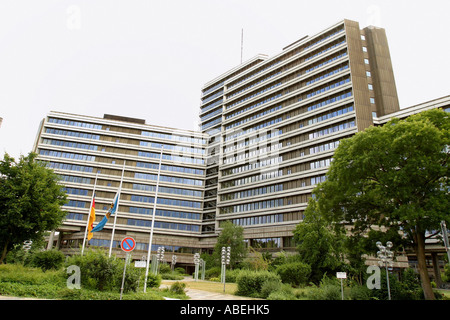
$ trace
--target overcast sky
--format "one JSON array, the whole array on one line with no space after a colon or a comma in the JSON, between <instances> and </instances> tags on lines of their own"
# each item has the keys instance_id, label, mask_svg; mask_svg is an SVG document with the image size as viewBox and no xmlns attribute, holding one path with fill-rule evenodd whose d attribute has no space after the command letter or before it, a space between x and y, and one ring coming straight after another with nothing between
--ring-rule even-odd
<instances>
[{"instance_id":1,"label":"overcast sky","mask_svg":"<svg viewBox=\"0 0 450 320\"><path fill-rule=\"evenodd\" d=\"M339 0L308 1L300 0L221 0L171 0L157 1L131 0L41 1L1 0L0 5L0 117L4 118L0 130L0 144L1 158L6 151L15 158L32 150L40 121L52 110L99 117L106 113L145 119L148 124L192 130L197 130L201 90L204 84L239 64L241 60L241 30L244 30L243 62L259 54L276 55L287 45L307 35L314 35L344 19L359 21L361 29L371 24L386 29L401 108L449 95L450 47L450 0L415 1L391 0L385 1Z\"/></svg>"}]
</instances>

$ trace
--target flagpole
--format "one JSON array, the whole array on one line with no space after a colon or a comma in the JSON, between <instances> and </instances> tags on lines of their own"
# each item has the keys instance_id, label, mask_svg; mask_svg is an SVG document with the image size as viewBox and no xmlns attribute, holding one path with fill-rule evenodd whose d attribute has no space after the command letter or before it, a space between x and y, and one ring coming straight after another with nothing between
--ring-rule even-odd
<instances>
[{"instance_id":1,"label":"flagpole","mask_svg":"<svg viewBox=\"0 0 450 320\"><path fill-rule=\"evenodd\" d=\"M113 241L114 237L116 221L119 209L120 194L121 194L122 185L126 160L124 160L121 179L118 193L117 197L117 203L116 210L114 214L114 222L113 226L111 239L109 251L109 257L111 257Z\"/></svg>"},{"instance_id":2,"label":"flagpole","mask_svg":"<svg viewBox=\"0 0 450 320\"><path fill-rule=\"evenodd\" d=\"M149 268L151 252L153 233L155 218L157 200L159 185L161 167L163 150L163 146L161 144L161 149L157 179L154 203L152 215L152 221L149 241L147 258L146 269L144 287L144 293L146 293L147 281Z\"/></svg>"},{"instance_id":3,"label":"flagpole","mask_svg":"<svg viewBox=\"0 0 450 320\"><path fill-rule=\"evenodd\" d=\"M83 242L82 250L81 252L81 256L83 256L86 240L89 224L90 217L92 209L92 207L94 202L96 185L99 171L97 171L95 179L93 191L92 196L91 203L87 220L84 237Z\"/></svg>"}]
</instances>

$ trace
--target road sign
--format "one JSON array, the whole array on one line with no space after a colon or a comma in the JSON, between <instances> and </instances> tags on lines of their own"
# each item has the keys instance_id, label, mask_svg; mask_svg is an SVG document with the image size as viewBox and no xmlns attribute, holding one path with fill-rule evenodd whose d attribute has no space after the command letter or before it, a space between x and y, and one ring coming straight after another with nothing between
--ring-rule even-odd
<instances>
[{"instance_id":1,"label":"road sign","mask_svg":"<svg viewBox=\"0 0 450 320\"><path fill-rule=\"evenodd\" d=\"M127 237L122 240L121 245L122 250L126 252L130 252L135 249L136 243L134 239L130 237Z\"/></svg>"},{"instance_id":2,"label":"road sign","mask_svg":"<svg viewBox=\"0 0 450 320\"><path fill-rule=\"evenodd\" d=\"M337 278L340 279L345 279L347 278L346 273L347 272L337 272Z\"/></svg>"}]
</instances>

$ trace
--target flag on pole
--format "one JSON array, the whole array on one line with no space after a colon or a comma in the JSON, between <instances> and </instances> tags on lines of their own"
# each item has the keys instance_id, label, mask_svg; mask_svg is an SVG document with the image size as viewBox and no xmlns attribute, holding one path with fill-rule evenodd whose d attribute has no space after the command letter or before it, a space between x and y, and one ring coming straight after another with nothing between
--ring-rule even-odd
<instances>
[{"instance_id":1,"label":"flag on pole","mask_svg":"<svg viewBox=\"0 0 450 320\"><path fill-rule=\"evenodd\" d=\"M87 236L88 241L92 239L93 236L92 232L93 228L93 224L95 220L95 195L94 195L92 203L92 205L89 218L88 229L88 238Z\"/></svg>"},{"instance_id":2,"label":"flag on pole","mask_svg":"<svg viewBox=\"0 0 450 320\"><path fill-rule=\"evenodd\" d=\"M115 197L113 203L112 201L111 206L107 213L102 220L98 223L96 227L93 228L91 232L94 232L101 231L107 222L110 216L114 214L116 212L117 208L118 201L119 197L119 193L117 193Z\"/></svg>"}]
</instances>

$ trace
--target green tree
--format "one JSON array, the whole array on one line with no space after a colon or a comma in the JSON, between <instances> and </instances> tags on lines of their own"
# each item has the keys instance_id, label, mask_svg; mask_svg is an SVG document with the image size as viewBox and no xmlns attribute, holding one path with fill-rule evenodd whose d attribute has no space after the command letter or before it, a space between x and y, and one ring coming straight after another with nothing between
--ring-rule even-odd
<instances>
[{"instance_id":1,"label":"green tree","mask_svg":"<svg viewBox=\"0 0 450 320\"><path fill-rule=\"evenodd\" d=\"M330 274L336 271L343 266L344 248L344 235L340 229L334 230L328 221L326 221L317 209L317 203L311 199L307 208L304 213L305 217L303 221L297 225L293 233L301 261L311 266L311 280L316 283L320 281L326 273Z\"/></svg>"},{"instance_id":2,"label":"green tree","mask_svg":"<svg viewBox=\"0 0 450 320\"><path fill-rule=\"evenodd\" d=\"M243 261L247 254L247 250L245 246L243 234L243 227L234 225L231 221L227 221L222 224L223 229L218 237L213 253L213 257L216 265L221 265L221 255L222 247L231 247L230 258L230 267L233 268L240 262Z\"/></svg>"},{"instance_id":3,"label":"green tree","mask_svg":"<svg viewBox=\"0 0 450 320\"><path fill-rule=\"evenodd\" d=\"M6 153L0 163L0 263L2 263L8 251L18 244L22 244L26 240L41 240L45 231L52 230L61 224L66 215L61 207L66 201L66 194L58 183L59 179L57 175L51 170L45 167L45 164L36 160L36 153L31 153L27 156L21 156L18 162Z\"/></svg>"},{"instance_id":4,"label":"green tree","mask_svg":"<svg viewBox=\"0 0 450 320\"><path fill-rule=\"evenodd\" d=\"M434 299L425 262L425 240L428 233L433 230L439 230L439 225L442 220L450 223L448 193L449 189L448 176L448 168L450 137L450 122L447 112L435 109L411 116L405 120L393 119L381 127L371 127L347 139L342 140L334 155L334 160L328 172L326 181L318 185L314 190L320 212L337 226L352 225L352 237L367 236L371 230L378 232L385 230L393 230L403 235L417 254L420 277L426 299Z\"/></svg>"}]
</instances>

